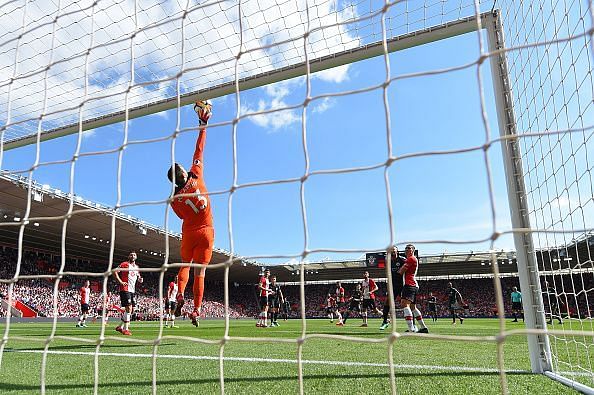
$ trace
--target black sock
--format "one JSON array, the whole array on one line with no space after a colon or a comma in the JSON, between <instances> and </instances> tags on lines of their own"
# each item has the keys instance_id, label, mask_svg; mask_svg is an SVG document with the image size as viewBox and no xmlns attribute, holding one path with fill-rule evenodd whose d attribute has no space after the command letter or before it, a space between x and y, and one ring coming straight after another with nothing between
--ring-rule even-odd
<instances>
[{"instance_id":1,"label":"black sock","mask_svg":"<svg viewBox=\"0 0 594 395\"><path fill-rule=\"evenodd\" d=\"M388 317L390 310L389 304L386 304L383 309L383 313L382 317L383 319L383 323L387 323L388 319Z\"/></svg>"},{"instance_id":2,"label":"black sock","mask_svg":"<svg viewBox=\"0 0 594 395\"><path fill-rule=\"evenodd\" d=\"M349 312L347 310L347 313L346 311L343 319L343 323L347 323L346 322L349 316Z\"/></svg>"},{"instance_id":3,"label":"black sock","mask_svg":"<svg viewBox=\"0 0 594 395\"><path fill-rule=\"evenodd\" d=\"M517 317L516 313L513 313L513 317L515 321L517 321Z\"/></svg>"}]
</instances>

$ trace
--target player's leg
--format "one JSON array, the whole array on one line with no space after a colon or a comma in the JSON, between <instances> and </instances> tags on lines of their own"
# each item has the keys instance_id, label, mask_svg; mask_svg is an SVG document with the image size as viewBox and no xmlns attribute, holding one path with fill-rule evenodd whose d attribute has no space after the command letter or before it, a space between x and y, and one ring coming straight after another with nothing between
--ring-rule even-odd
<instances>
[{"instance_id":1,"label":"player's leg","mask_svg":"<svg viewBox=\"0 0 594 395\"><path fill-rule=\"evenodd\" d=\"M88 305L84 305L82 311L81 322L81 326L86 328L87 327L86 322L86 320L88 316L89 309Z\"/></svg>"},{"instance_id":2,"label":"player's leg","mask_svg":"<svg viewBox=\"0 0 594 395\"><path fill-rule=\"evenodd\" d=\"M422 315L420 311L414 303L410 306L412 306L412 310L414 318L416 319L417 325L420 329L417 331L420 333L429 333L428 328L425 323Z\"/></svg>"},{"instance_id":3,"label":"player's leg","mask_svg":"<svg viewBox=\"0 0 594 395\"><path fill-rule=\"evenodd\" d=\"M167 328L169 327L170 311L169 301L167 300L165 303L165 308L164 319L165 323L164 327Z\"/></svg>"},{"instance_id":4,"label":"player's leg","mask_svg":"<svg viewBox=\"0 0 594 395\"><path fill-rule=\"evenodd\" d=\"M127 293L131 296L129 296L130 301L128 306L126 306L127 318L127 319L124 324L124 328L123 329L122 334L127 335L131 335L130 329L130 325L132 318L135 305L135 294L133 293Z\"/></svg>"},{"instance_id":5,"label":"player's leg","mask_svg":"<svg viewBox=\"0 0 594 395\"><path fill-rule=\"evenodd\" d=\"M343 317L341 311L341 304L338 304L336 308L336 313L338 320L336 325L340 326L343 322Z\"/></svg>"},{"instance_id":6,"label":"player's leg","mask_svg":"<svg viewBox=\"0 0 594 395\"><path fill-rule=\"evenodd\" d=\"M129 294L128 292L120 291L120 301L121 311L120 309L121 317L121 324L117 326L116 326L115 330L121 333L125 328L125 324L127 320L127 311L126 309L130 302L129 298Z\"/></svg>"},{"instance_id":7,"label":"player's leg","mask_svg":"<svg viewBox=\"0 0 594 395\"><path fill-rule=\"evenodd\" d=\"M268 316L268 307L269 309L268 303L265 303L263 307L263 309L261 317L262 322L261 323L261 327L268 327L268 320L267 322Z\"/></svg>"},{"instance_id":8,"label":"player's leg","mask_svg":"<svg viewBox=\"0 0 594 395\"><path fill-rule=\"evenodd\" d=\"M203 295L204 291L205 267L194 267L194 281L193 285L194 305L194 309L190 316L193 325L197 327L199 324L199 320L202 307Z\"/></svg>"},{"instance_id":9,"label":"player's leg","mask_svg":"<svg viewBox=\"0 0 594 395\"><path fill-rule=\"evenodd\" d=\"M186 288L190 278L190 266L181 266L177 274L178 280L177 282L178 288L176 299L177 305L174 314L180 317L182 309L185 303L184 296ZM195 232L182 232L182 237L180 250L181 258L183 263L191 263L193 260L193 255L196 242Z\"/></svg>"},{"instance_id":10,"label":"player's leg","mask_svg":"<svg viewBox=\"0 0 594 395\"><path fill-rule=\"evenodd\" d=\"M212 253L214 246L214 228L204 228L195 233L195 245L193 251L193 261L204 265L208 265L212 257ZM192 314L192 323L195 327L199 325L198 321L200 316L202 306L204 291L204 287L206 267L194 267L194 283L193 287L194 299L194 311Z\"/></svg>"},{"instance_id":11,"label":"player's leg","mask_svg":"<svg viewBox=\"0 0 594 395\"><path fill-rule=\"evenodd\" d=\"M175 326L175 322L176 314L175 316L176 306L176 302L172 301L170 301L169 304L170 304L169 308L170 314L170 327L173 328L177 328L177 326Z\"/></svg>"},{"instance_id":12,"label":"player's leg","mask_svg":"<svg viewBox=\"0 0 594 395\"><path fill-rule=\"evenodd\" d=\"M363 327L367 327L368 325L368 314L369 302L368 300L364 300L363 303L362 310L361 314L363 323L362 324L361 326Z\"/></svg>"},{"instance_id":13,"label":"player's leg","mask_svg":"<svg viewBox=\"0 0 594 395\"><path fill-rule=\"evenodd\" d=\"M380 318L383 314L383 311L378 308L376 301L378 299L373 299L373 308L376 314L380 316Z\"/></svg>"},{"instance_id":14,"label":"player's leg","mask_svg":"<svg viewBox=\"0 0 594 395\"><path fill-rule=\"evenodd\" d=\"M80 315L76 325L77 329L78 328L82 327L82 322L84 313L82 313L82 305L81 308L81 315Z\"/></svg>"},{"instance_id":15,"label":"player's leg","mask_svg":"<svg viewBox=\"0 0 594 395\"><path fill-rule=\"evenodd\" d=\"M256 327L261 327L262 325L262 314L264 307L264 306L262 302L263 297L259 297L258 299L259 307L259 312Z\"/></svg>"},{"instance_id":16,"label":"player's leg","mask_svg":"<svg viewBox=\"0 0 594 395\"><path fill-rule=\"evenodd\" d=\"M413 332L414 330L413 314L411 308L410 309L411 301L407 299L403 296L401 299L401 306L403 310L404 319L405 319L408 328L407 332Z\"/></svg>"},{"instance_id":17,"label":"player's leg","mask_svg":"<svg viewBox=\"0 0 594 395\"><path fill-rule=\"evenodd\" d=\"M452 320L452 325L455 325L456 323L456 318L457 318L456 314L456 310L454 306L452 305L450 305L450 312Z\"/></svg>"},{"instance_id":18,"label":"player's leg","mask_svg":"<svg viewBox=\"0 0 594 395\"><path fill-rule=\"evenodd\" d=\"M123 334L130 333L130 324L132 316L133 309L131 304L127 306L126 305L125 312L126 316L126 320L124 322L124 327L122 332Z\"/></svg>"},{"instance_id":19,"label":"player's leg","mask_svg":"<svg viewBox=\"0 0 594 395\"><path fill-rule=\"evenodd\" d=\"M382 319L383 319L382 323L380 327L380 330L384 330L388 327L390 320L390 310L391 306L396 306L395 300L393 300L388 296L382 312ZM395 299L401 295L401 289L393 287L393 293L394 299Z\"/></svg>"}]
</instances>

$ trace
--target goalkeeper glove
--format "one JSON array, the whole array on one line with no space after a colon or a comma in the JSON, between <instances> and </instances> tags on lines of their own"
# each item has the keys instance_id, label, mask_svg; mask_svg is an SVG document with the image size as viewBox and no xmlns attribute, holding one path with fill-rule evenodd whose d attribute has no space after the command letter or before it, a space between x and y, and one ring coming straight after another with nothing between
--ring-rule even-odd
<instances>
[{"instance_id":1,"label":"goalkeeper glove","mask_svg":"<svg viewBox=\"0 0 594 395\"><path fill-rule=\"evenodd\" d=\"M207 125L210 118L212 114L212 103L208 100L200 100L195 103L194 108L195 111L198 116L199 120L199 126L203 126Z\"/></svg>"}]
</instances>

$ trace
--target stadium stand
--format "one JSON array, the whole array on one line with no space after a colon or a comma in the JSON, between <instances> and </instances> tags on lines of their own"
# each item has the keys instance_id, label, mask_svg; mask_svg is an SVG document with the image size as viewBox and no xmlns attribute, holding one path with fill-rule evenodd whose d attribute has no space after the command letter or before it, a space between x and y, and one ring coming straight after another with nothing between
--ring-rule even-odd
<instances>
[{"instance_id":1,"label":"stadium stand","mask_svg":"<svg viewBox=\"0 0 594 395\"><path fill-rule=\"evenodd\" d=\"M447 284L450 280L462 294L468 306L470 317L495 317L497 313L495 305L495 292L492 278L457 278L453 280L445 279L434 279L421 281L420 306L425 307L425 299L430 290L438 299L438 314L443 317L448 316L447 295ZM41 317L53 317L53 281L42 279L22 279L13 286L13 298L36 311ZM592 279L582 285L582 277L565 275L554 278L555 285L565 306L564 311L566 315L580 312L582 316L591 316L590 306L594 304L594 299L586 292L577 292L573 290L573 284L579 284L579 289L593 289ZM258 310L254 284L258 277L253 277L251 282L242 284L234 283L230 290L230 319L256 317ZM143 274L145 279L137 294L137 319L146 320L155 320L159 318L158 273L148 272ZM58 317L76 317L79 313L79 303L78 290L83 279L65 276L59 284L57 311ZM333 282L306 285L306 314L308 318L325 318L325 297L332 288ZM19 274L26 275L55 273L59 258L28 251L24 255ZM217 281L212 281L207 284L203 314L207 318L224 317L224 297L222 284ZM5 279L13 278L16 268L16 250L5 246L0 254L0 278ZM295 285L285 285L282 290L292 306L291 317L299 317L299 287ZM75 259L67 259L66 264L70 271L91 271L100 272L103 268L86 261ZM510 294L512 286L519 286L517 278L512 277L501 278L506 314L511 312ZM92 298L91 303L92 308L101 305L101 280L91 279ZM108 285L109 294L108 306L119 306L119 299L115 280L109 280ZM386 296L385 283L380 282L379 298L384 304ZM3 299L7 297L8 285L3 283L0 288ZM355 283L344 284L348 296ZM193 307L191 302L184 307L183 313L190 312ZM6 309L0 309L2 316L6 315ZM166 277L165 284L172 279Z\"/></svg>"}]
</instances>

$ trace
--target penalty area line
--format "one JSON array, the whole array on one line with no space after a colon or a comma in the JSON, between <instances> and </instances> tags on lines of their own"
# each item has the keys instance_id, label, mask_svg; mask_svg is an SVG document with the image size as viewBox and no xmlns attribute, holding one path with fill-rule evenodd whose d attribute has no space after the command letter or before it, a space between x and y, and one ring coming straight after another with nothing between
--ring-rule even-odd
<instances>
[{"instance_id":1,"label":"penalty area line","mask_svg":"<svg viewBox=\"0 0 594 395\"><path fill-rule=\"evenodd\" d=\"M394 368L401 369L410 369L440 371L471 372L499 373L499 369L493 368L454 366L425 365L409 364L393 364ZM312 360L302 360L302 364L334 366L377 367L389 367L389 363L354 362L352 361ZM223 357L223 361L234 362L267 363L280 363L297 364L299 360L291 359L259 358L249 357ZM196 360L219 361L219 357L211 356L181 355L163 354L156 354L157 359L173 359ZM98 352L98 356L117 357L140 358L153 358L153 354L142 353L138 354L119 353L109 352ZM71 351L49 350L45 353L53 355L69 355L94 356L96 352ZM5 349L4 353L22 353L43 354L44 350ZM506 370L505 373L531 373L530 371L524 370Z\"/></svg>"}]
</instances>

